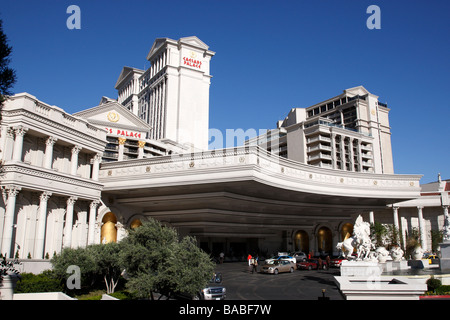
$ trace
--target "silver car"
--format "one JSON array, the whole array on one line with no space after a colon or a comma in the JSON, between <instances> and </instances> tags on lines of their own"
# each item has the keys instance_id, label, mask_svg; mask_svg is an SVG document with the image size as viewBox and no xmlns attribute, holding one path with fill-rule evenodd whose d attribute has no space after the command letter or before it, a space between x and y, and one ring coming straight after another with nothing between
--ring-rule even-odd
<instances>
[{"instance_id":1,"label":"silver car","mask_svg":"<svg viewBox=\"0 0 450 320\"><path fill-rule=\"evenodd\" d=\"M307 260L307 256L306 253L299 251L301 252L294 252L290 255L295 258L297 263L302 262Z\"/></svg>"},{"instance_id":2,"label":"silver car","mask_svg":"<svg viewBox=\"0 0 450 320\"><path fill-rule=\"evenodd\" d=\"M286 260L276 260L271 263L266 264L262 267L261 272L265 273L276 274L283 272L294 272L295 269L296 271L296 264L290 261Z\"/></svg>"}]
</instances>

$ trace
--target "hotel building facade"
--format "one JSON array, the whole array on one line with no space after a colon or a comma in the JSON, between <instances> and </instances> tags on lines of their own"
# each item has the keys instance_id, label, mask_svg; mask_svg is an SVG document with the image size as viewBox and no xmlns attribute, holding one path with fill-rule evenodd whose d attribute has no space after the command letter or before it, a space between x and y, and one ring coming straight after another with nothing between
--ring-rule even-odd
<instances>
[{"instance_id":1,"label":"hotel building facade","mask_svg":"<svg viewBox=\"0 0 450 320\"><path fill-rule=\"evenodd\" d=\"M278 121L277 128L246 142L247 145L258 145L277 155L308 164L320 167L356 172L383 173L394 174L389 122L389 110L387 105L378 101L378 96L373 95L360 85L359 87L347 89L340 95L306 108L293 108L284 120Z\"/></svg>"},{"instance_id":2,"label":"hotel building facade","mask_svg":"<svg viewBox=\"0 0 450 320\"><path fill-rule=\"evenodd\" d=\"M449 184L441 181L429 194L419 185L420 175L395 175L393 171L388 114L389 109L363 87L348 88L341 95L304 109L292 109L284 120L266 134L250 140L243 146L208 151L210 60L214 54L197 36L178 39L159 38L155 41L147 57L151 65L146 71L124 66L116 83L118 99L103 97L98 106L72 114L41 101L26 92L9 98L2 110L0 157L2 161L0 212L0 242L2 254L11 257L42 259L49 258L66 247L83 247L90 244L122 240L126 235L127 229L137 227L150 216L174 227L183 235L196 236L200 247L215 254L224 251L228 257L239 258L249 252L268 254L281 250L297 250L337 254L335 247L351 229L357 215L363 214L366 220L394 224L407 230L419 227L426 249L430 248L429 234L432 229L442 229L448 210Z\"/></svg>"}]
</instances>

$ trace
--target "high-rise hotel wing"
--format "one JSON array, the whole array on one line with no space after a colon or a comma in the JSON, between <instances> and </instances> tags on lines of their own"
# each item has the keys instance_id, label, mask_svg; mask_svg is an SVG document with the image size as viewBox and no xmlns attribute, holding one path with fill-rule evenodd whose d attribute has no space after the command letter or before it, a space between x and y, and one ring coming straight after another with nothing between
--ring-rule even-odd
<instances>
[{"instance_id":1,"label":"high-rise hotel wing","mask_svg":"<svg viewBox=\"0 0 450 320\"><path fill-rule=\"evenodd\" d=\"M340 95L306 108L292 108L286 118L277 122L277 128L246 142L249 145L255 144L283 157L319 167L358 172L385 173L387 174L394 173L389 122L389 110L386 104L378 101L378 96L368 92L362 85L354 88L347 89Z\"/></svg>"}]
</instances>

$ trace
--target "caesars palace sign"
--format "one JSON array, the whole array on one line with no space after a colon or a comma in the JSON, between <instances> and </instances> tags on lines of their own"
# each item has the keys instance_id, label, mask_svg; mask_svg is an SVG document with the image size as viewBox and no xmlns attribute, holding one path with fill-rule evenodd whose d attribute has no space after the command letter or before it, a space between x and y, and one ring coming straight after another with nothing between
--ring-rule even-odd
<instances>
[{"instance_id":1,"label":"caesars palace sign","mask_svg":"<svg viewBox=\"0 0 450 320\"><path fill-rule=\"evenodd\" d=\"M141 138L142 134L143 133L131 131L120 129L105 128L107 132L108 133L126 137L137 138Z\"/></svg>"},{"instance_id":2,"label":"caesars palace sign","mask_svg":"<svg viewBox=\"0 0 450 320\"><path fill-rule=\"evenodd\" d=\"M194 52L191 52L190 57L183 57L183 64L185 65L199 69L201 68L201 66L202 62L196 59L196 55L198 55Z\"/></svg>"}]
</instances>

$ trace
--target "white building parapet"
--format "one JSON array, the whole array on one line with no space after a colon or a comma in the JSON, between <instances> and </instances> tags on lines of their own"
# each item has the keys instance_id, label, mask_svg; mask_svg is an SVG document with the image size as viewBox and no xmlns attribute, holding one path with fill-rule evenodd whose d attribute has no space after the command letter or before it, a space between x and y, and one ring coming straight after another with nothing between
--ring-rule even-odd
<instances>
[{"instance_id":1,"label":"white building parapet","mask_svg":"<svg viewBox=\"0 0 450 320\"><path fill-rule=\"evenodd\" d=\"M80 145L93 151L102 152L106 141L106 130L101 129L90 124L84 119L69 114L57 106L51 106L39 100L35 97L27 93L20 93L8 98L8 102L2 107L2 125L14 126L18 124L24 125L29 129L33 129L49 136L63 137L69 136Z\"/></svg>"}]
</instances>

